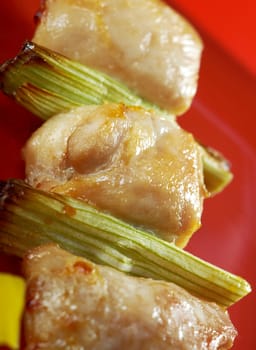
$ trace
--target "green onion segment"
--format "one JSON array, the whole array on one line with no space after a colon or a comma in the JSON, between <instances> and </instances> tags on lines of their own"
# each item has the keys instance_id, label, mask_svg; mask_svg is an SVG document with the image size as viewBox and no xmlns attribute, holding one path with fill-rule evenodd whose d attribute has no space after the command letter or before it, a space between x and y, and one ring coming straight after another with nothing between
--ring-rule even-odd
<instances>
[{"instance_id":1,"label":"green onion segment","mask_svg":"<svg viewBox=\"0 0 256 350\"><path fill-rule=\"evenodd\" d=\"M202 260L183 250L140 229L134 227L81 201L57 194L45 192L32 188L20 180L9 180L0 182L0 250L22 257L28 249L44 243L53 242L57 243L63 248L73 253L87 258L98 264L105 264L132 275L168 281L176 284L186 289L196 296L215 302L225 307L229 307L249 293L251 289L247 281L239 277Z\"/></svg>"}]
</instances>

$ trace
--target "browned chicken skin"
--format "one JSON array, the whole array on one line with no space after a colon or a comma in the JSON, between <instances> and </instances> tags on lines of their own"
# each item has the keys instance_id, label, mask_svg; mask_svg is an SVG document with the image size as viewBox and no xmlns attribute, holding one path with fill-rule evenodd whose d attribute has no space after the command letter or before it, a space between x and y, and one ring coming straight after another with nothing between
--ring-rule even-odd
<instances>
[{"instance_id":1,"label":"browned chicken skin","mask_svg":"<svg viewBox=\"0 0 256 350\"><path fill-rule=\"evenodd\" d=\"M198 74L202 49L202 42L195 30L188 22L162 1L156 0L45 0L40 21L33 39L37 43L61 53L68 57L98 69L122 81L140 95L175 114L180 114L189 108L197 89Z\"/></svg>"},{"instance_id":2,"label":"browned chicken skin","mask_svg":"<svg viewBox=\"0 0 256 350\"><path fill-rule=\"evenodd\" d=\"M198 299L176 285L165 282L128 276L109 267L98 266L89 261L71 254L53 245L46 245L35 249L29 253L24 261L24 268L27 285L26 307L24 319L26 350L42 349L127 350L207 350L228 349L232 346L236 333L227 312L215 304Z\"/></svg>"},{"instance_id":3,"label":"browned chicken skin","mask_svg":"<svg viewBox=\"0 0 256 350\"><path fill-rule=\"evenodd\" d=\"M26 163L26 175L28 183L35 187L68 195L84 200L124 220L152 231L168 241L173 241L181 246L185 245L193 232L197 230L201 223L203 200L206 193L204 188L201 155L193 136L180 128L174 120L165 118L152 111L147 111L138 107L127 107L123 105L106 104L102 106L86 106L53 117L34 133L23 150Z\"/></svg>"}]
</instances>

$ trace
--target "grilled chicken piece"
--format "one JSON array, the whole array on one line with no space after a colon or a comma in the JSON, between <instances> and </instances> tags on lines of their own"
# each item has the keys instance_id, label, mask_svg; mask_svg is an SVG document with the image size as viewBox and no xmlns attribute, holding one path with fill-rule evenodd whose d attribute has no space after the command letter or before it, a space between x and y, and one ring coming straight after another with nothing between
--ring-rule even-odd
<instances>
[{"instance_id":1,"label":"grilled chicken piece","mask_svg":"<svg viewBox=\"0 0 256 350\"><path fill-rule=\"evenodd\" d=\"M139 107L127 107L123 105L108 104L101 106L88 106L80 107L69 112L57 115L46 122L32 136L28 141L24 150L24 154L26 165L26 176L28 183L34 187L67 195L84 200L107 212L128 222L150 230L167 240L176 242L177 245L184 246L193 232L200 227L203 202L205 193L201 156L199 149L192 135L181 129L174 120L165 118L152 111L147 111Z\"/></svg>"},{"instance_id":2,"label":"grilled chicken piece","mask_svg":"<svg viewBox=\"0 0 256 350\"><path fill-rule=\"evenodd\" d=\"M141 96L153 102L175 114L181 114L189 107L196 91L202 48L202 43L200 37L188 22L162 1L156 0L45 0L41 13L40 20L33 41L63 54L68 57L98 69L124 82L128 86L133 89Z\"/></svg>"},{"instance_id":3,"label":"grilled chicken piece","mask_svg":"<svg viewBox=\"0 0 256 350\"><path fill-rule=\"evenodd\" d=\"M24 261L25 276L27 280L26 308L24 318L24 325L26 350L38 349L47 349L126 350L165 350L169 349L182 350L207 350L228 349L232 346L236 333L227 312L215 304L198 299L174 284L166 282L128 276L109 267L98 266L89 261L71 254L54 245L47 245L36 248L29 253Z\"/></svg>"}]
</instances>

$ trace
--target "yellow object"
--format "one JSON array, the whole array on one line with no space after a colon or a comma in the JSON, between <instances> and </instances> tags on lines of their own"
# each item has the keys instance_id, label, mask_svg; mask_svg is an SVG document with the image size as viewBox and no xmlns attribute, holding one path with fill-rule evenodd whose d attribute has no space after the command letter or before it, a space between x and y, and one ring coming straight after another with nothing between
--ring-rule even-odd
<instances>
[{"instance_id":1,"label":"yellow object","mask_svg":"<svg viewBox=\"0 0 256 350\"><path fill-rule=\"evenodd\" d=\"M25 280L20 277L5 273L0 273L0 346L3 345L7 346L13 349L18 349L19 347L20 339L21 319L25 301Z\"/></svg>"}]
</instances>

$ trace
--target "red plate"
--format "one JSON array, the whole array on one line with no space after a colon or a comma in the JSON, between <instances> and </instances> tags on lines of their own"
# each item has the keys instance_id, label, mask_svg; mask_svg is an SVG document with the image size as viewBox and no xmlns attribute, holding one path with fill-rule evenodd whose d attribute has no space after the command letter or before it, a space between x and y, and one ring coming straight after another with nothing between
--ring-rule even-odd
<instances>
[{"instance_id":1,"label":"red plate","mask_svg":"<svg viewBox=\"0 0 256 350\"><path fill-rule=\"evenodd\" d=\"M244 2L245 8L242 9L232 1L232 12L223 1L205 5L200 1L177 0L170 2L188 17L199 29L205 44L198 93L190 110L186 115L180 118L180 122L184 127L192 132L203 142L220 150L231 162L235 177L233 182L222 194L206 201L203 217L203 226L190 242L188 249L193 253L213 263L247 279L255 290L256 286L255 269L256 237L255 233L256 217L254 207L256 200L256 146L255 129L256 105L255 56L256 50L252 50L253 34L251 30L253 9L255 6L251 0L251 12L247 6L250 1ZM20 151L26 139L39 123L36 118L4 96L0 94L0 178L23 177L23 166ZM1 2L0 23L0 62L15 55L25 39L31 39L34 30L33 16L39 5L39 0L27 0L25 6L23 1L9 0ZM254 333L255 293L254 292L229 309L233 322L239 331L239 335L235 343L234 350L256 349L256 338ZM17 265L0 256L0 270L10 270L17 273ZM236 18L239 18L239 31L235 41L233 31ZM247 17L240 16L243 9ZM241 17L245 19L241 25Z\"/></svg>"}]
</instances>

